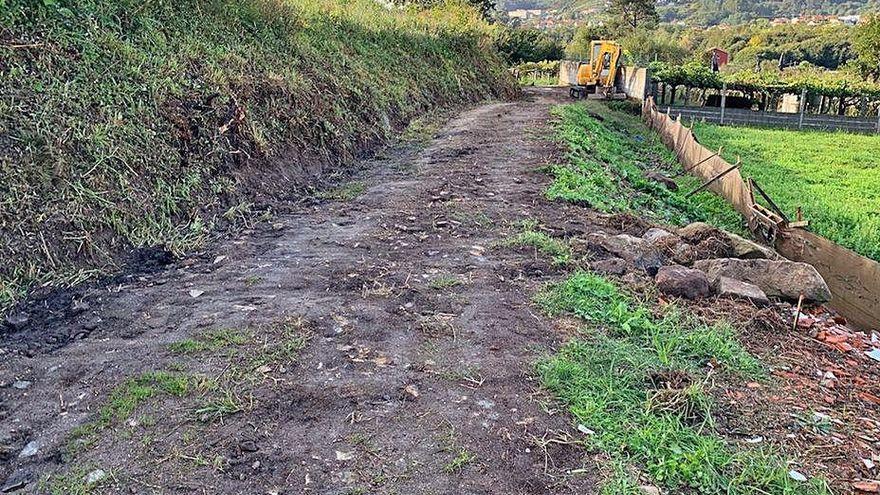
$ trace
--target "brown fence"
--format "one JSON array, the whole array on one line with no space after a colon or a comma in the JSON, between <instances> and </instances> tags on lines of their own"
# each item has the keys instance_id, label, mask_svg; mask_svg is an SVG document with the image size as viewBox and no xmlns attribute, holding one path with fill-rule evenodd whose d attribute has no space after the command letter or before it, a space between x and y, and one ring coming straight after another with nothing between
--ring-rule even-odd
<instances>
[{"instance_id":1,"label":"brown fence","mask_svg":"<svg viewBox=\"0 0 880 495\"><path fill-rule=\"evenodd\" d=\"M793 228L788 223L779 225L779 232L775 239L775 246L778 252L790 260L806 262L814 266L825 279L834 296L831 305L855 324L863 328L877 328L880 324L880 264L801 228ZM756 204L753 198L754 191L745 182L738 167L729 163L715 153L699 144L691 130L678 119L659 111L650 95L643 103L642 115L648 125L658 133L666 146L675 153L684 169L707 182L712 181L708 188L721 196L746 218L750 226L754 226L762 208Z\"/></svg>"}]
</instances>

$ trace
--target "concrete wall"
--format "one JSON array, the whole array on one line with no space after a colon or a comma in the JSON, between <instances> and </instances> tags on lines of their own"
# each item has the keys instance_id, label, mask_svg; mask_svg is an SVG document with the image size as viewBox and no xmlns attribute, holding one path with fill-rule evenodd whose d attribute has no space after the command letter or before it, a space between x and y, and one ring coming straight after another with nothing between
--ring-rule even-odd
<instances>
[{"instance_id":1,"label":"concrete wall","mask_svg":"<svg viewBox=\"0 0 880 495\"><path fill-rule=\"evenodd\" d=\"M643 101L648 95L650 91L650 79L648 69L631 66L626 66L619 69L616 83L619 90L625 93L628 97Z\"/></svg>"},{"instance_id":2,"label":"concrete wall","mask_svg":"<svg viewBox=\"0 0 880 495\"><path fill-rule=\"evenodd\" d=\"M577 73L579 62L577 61L561 61L559 71L559 85L562 86L577 85Z\"/></svg>"}]
</instances>

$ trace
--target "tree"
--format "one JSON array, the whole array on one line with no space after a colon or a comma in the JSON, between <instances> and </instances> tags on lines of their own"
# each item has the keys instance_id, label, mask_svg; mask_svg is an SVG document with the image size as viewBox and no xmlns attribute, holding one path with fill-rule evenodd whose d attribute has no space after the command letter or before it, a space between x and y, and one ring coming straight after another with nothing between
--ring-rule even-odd
<instances>
[{"instance_id":1,"label":"tree","mask_svg":"<svg viewBox=\"0 0 880 495\"><path fill-rule=\"evenodd\" d=\"M864 77L877 81L880 77L880 15L875 14L867 18L867 20L857 26L853 42L853 45L857 55L857 66Z\"/></svg>"},{"instance_id":2,"label":"tree","mask_svg":"<svg viewBox=\"0 0 880 495\"><path fill-rule=\"evenodd\" d=\"M609 24L617 31L618 35L622 35L629 31L639 28L649 28L655 26L659 23L659 16L656 9L656 0L611 0L608 10L608 14L610 19Z\"/></svg>"},{"instance_id":3,"label":"tree","mask_svg":"<svg viewBox=\"0 0 880 495\"><path fill-rule=\"evenodd\" d=\"M499 31L494 42L495 46L508 63L515 64L526 62L537 62L547 60L560 60L565 55L562 44L545 31L532 28L507 28Z\"/></svg>"},{"instance_id":4,"label":"tree","mask_svg":"<svg viewBox=\"0 0 880 495\"><path fill-rule=\"evenodd\" d=\"M466 3L475 7L480 13L484 19L491 20L492 14L496 6L495 0L465 0ZM416 5L422 8L427 8L435 6L443 2L441 0L390 0L394 3L400 5Z\"/></svg>"},{"instance_id":5,"label":"tree","mask_svg":"<svg viewBox=\"0 0 880 495\"><path fill-rule=\"evenodd\" d=\"M565 54L567 58L579 60L589 60L591 55L590 52L590 45L591 41L605 39L611 37L605 25L594 25L586 24L578 27L571 40L565 48Z\"/></svg>"}]
</instances>

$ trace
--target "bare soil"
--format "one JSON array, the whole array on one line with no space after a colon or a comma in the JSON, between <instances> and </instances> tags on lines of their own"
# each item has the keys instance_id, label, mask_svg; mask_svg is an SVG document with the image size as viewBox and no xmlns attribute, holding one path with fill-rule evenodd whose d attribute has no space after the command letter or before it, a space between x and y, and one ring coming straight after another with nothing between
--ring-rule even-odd
<instances>
[{"instance_id":1,"label":"bare soil","mask_svg":"<svg viewBox=\"0 0 880 495\"><path fill-rule=\"evenodd\" d=\"M530 90L520 101L483 104L450 120L425 148L404 143L365 163L356 180L366 188L354 199L307 201L269 223L260 225L202 255L165 266L161 255L143 257L157 266L134 275L56 295L29 306L18 326L0 337L0 478L11 492L22 486L21 493L74 492L89 472L104 471L97 493L444 493L469 494L594 493L597 480L596 462L570 442L577 429L538 390L529 367L567 337L530 305L535 288L557 272L529 250L495 248L517 221L538 217L569 234L592 230L597 219L586 209L546 202L541 194L549 178L536 169L556 159L559 150L549 136L549 109L566 95L553 90ZM84 436L76 427L96 424L109 400L121 401L126 380L158 370L192 378L180 395L153 391ZM189 353L169 345L223 329L245 333L248 341ZM306 344L295 356L271 354L266 350L287 337L282 328L293 329ZM223 414L206 412L226 397L235 406Z\"/></svg>"}]
</instances>

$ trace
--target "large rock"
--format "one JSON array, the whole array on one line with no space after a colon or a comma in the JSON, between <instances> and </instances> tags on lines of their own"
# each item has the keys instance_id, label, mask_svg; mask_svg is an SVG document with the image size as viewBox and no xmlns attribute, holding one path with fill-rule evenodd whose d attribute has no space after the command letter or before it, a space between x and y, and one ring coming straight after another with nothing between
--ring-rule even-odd
<instances>
[{"instance_id":1,"label":"large rock","mask_svg":"<svg viewBox=\"0 0 880 495\"><path fill-rule=\"evenodd\" d=\"M711 294L711 290L709 280L704 272L677 265L666 266L661 267L656 275L655 280L660 291L668 295L690 299L695 299L707 296Z\"/></svg>"},{"instance_id":2,"label":"large rock","mask_svg":"<svg viewBox=\"0 0 880 495\"><path fill-rule=\"evenodd\" d=\"M715 236L722 232L721 230L713 226L703 222L694 222L678 229L677 234L681 237L693 242L698 242L708 237Z\"/></svg>"},{"instance_id":3,"label":"large rock","mask_svg":"<svg viewBox=\"0 0 880 495\"><path fill-rule=\"evenodd\" d=\"M610 253L629 262L652 275L664 264L664 256L645 239L626 234L610 235L600 232L589 234L586 239L590 243L598 246Z\"/></svg>"},{"instance_id":4,"label":"large rock","mask_svg":"<svg viewBox=\"0 0 880 495\"><path fill-rule=\"evenodd\" d=\"M765 259L778 260L782 259L776 252L769 248L742 237L733 233L725 232L730 242L733 249L733 253L735 257L743 259Z\"/></svg>"},{"instance_id":5,"label":"large rock","mask_svg":"<svg viewBox=\"0 0 880 495\"><path fill-rule=\"evenodd\" d=\"M764 291L767 296L780 298L792 301L797 301L800 295L804 295L805 300L813 302L828 302L831 298L830 290L821 275L809 264L796 262L759 259L746 260L734 258L719 258L721 259L702 260L695 262L694 267L706 273L709 279L715 281L721 277L725 277L754 284Z\"/></svg>"},{"instance_id":6,"label":"large rock","mask_svg":"<svg viewBox=\"0 0 880 495\"><path fill-rule=\"evenodd\" d=\"M604 275L615 275L619 276L625 274L628 270L628 264L624 259L615 257L602 260L595 261L589 264L591 271Z\"/></svg>"},{"instance_id":7,"label":"large rock","mask_svg":"<svg viewBox=\"0 0 880 495\"><path fill-rule=\"evenodd\" d=\"M758 305L767 305L770 301L764 292L756 285L722 276L713 282L713 286L717 294L721 296L748 300Z\"/></svg>"},{"instance_id":8,"label":"large rock","mask_svg":"<svg viewBox=\"0 0 880 495\"><path fill-rule=\"evenodd\" d=\"M698 243L707 244L707 240L722 240L725 245L729 245L730 249L730 256L745 259L765 259L778 260L782 259L776 252L771 249L744 238L736 234L722 230L703 222L695 222L679 229L677 233L683 238L693 243ZM719 246L715 246L717 252Z\"/></svg>"}]
</instances>

